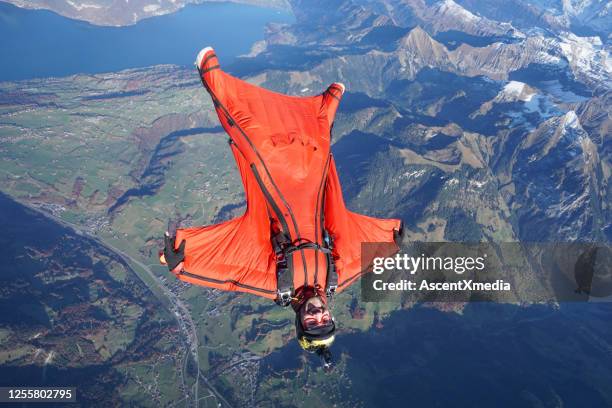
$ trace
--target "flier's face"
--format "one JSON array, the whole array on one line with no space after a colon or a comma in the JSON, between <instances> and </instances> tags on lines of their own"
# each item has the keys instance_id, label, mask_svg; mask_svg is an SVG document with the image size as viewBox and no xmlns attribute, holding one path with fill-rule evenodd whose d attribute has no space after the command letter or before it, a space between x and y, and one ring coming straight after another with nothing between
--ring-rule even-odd
<instances>
[{"instance_id":1,"label":"flier's face","mask_svg":"<svg viewBox=\"0 0 612 408\"><path fill-rule=\"evenodd\" d=\"M302 309L301 316L303 328L310 329L327 324L331 321L331 314L328 309L327 306L319 296L308 299Z\"/></svg>"}]
</instances>

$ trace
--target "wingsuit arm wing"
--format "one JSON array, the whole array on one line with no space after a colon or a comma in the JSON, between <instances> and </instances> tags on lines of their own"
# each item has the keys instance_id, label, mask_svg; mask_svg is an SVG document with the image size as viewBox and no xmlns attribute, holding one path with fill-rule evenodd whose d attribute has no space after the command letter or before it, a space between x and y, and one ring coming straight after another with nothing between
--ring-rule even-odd
<instances>
[{"instance_id":1,"label":"wingsuit arm wing","mask_svg":"<svg viewBox=\"0 0 612 408\"><path fill-rule=\"evenodd\" d=\"M339 180L333 156L331 156L325 193L325 227L332 237L334 244L334 255L338 276L338 291L344 290L360 277L365 271L362 270L362 252L361 243L383 243L376 251L376 256L391 256L400 249L395 242L396 234L401 231L402 223L400 219L380 219L358 214L348 210L345 205Z\"/></svg>"}]
</instances>

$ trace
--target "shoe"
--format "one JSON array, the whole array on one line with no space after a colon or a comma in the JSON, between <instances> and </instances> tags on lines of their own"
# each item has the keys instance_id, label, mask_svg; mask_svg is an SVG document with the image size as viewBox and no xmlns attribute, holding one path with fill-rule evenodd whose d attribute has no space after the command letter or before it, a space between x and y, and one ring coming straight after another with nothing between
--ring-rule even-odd
<instances>
[{"instance_id":1,"label":"shoe","mask_svg":"<svg viewBox=\"0 0 612 408\"><path fill-rule=\"evenodd\" d=\"M210 51L214 51L212 47L204 47L198 54L195 63L194 63L196 67L200 70L204 69L203 68L202 65L202 61L203 61L206 54Z\"/></svg>"}]
</instances>

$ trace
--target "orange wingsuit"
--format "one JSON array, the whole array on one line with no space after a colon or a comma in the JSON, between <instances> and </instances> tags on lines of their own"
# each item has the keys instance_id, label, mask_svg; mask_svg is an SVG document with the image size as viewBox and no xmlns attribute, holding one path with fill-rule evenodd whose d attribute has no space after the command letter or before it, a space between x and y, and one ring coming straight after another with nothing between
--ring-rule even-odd
<instances>
[{"instance_id":1,"label":"orange wingsuit","mask_svg":"<svg viewBox=\"0 0 612 408\"><path fill-rule=\"evenodd\" d=\"M326 286L330 261L336 266L338 292L346 288L361 275L361 242L394 243L394 236L402 227L399 219L377 219L350 212L345 206L333 156L330 151L331 130L336 110L344 92L344 86L335 82L320 95L308 97L287 96L253 85L223 72L212 48L205 48L200 54L196 63L204 86L212 98L221 124L230 137L230 144L245 190L247 209L242 216L215 225L178 229L175 246L186 239L184 267L177 277L185 282L232 291L243 291L276 300L280 282L277 276L277 256L271 241L280 231L292 246L292 251L284 253L292 278L293 290L305 286ZM324 238L324 228L333 241L331 254Z\"/></svg>"}]
</instances>

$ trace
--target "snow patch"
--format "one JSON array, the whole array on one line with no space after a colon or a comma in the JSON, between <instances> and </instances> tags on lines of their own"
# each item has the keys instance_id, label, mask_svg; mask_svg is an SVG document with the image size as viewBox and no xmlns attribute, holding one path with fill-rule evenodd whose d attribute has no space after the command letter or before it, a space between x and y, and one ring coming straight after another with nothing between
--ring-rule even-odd
<instances>
[{"instance_id":1,"label":"snow patch","mask_svg":"<svg viewBox=\"0 0 612 408\"><path fill-rule=\"evenodd\" d=\"M588 205L588 201L590 197L588 190L584 190L577 198L575 194L563 195L562 200L558 203L550 206L545 210L545 214L549 216L553 216L557 218L561 215L569 213L573 213L582 209L586 205Z\"/></svg>"},{"instance_id":2,"label":"snow patch","mask_svg":"<svg viewBox=\"0 0 612 408\"><path fill-rule=\"evenodd\" d=\"M580 129L582 128L580 124L579 120L575 112L576 111L570 110L565 115L563 119L563 124L566 129L568 128L573 129Z\"/></svg>"},{"instance_id":3,"label":"snow patch","mask_svg":"<svg viewBox=\"0 0 612 408\"><path fill-rule=\"evenodd\" d=\"M513 96L517 98L520 96L524 89L525 85L525 83L513 80L509 82L504 86L503 91L506 95Z\"/></svg>"},{"instance_id":4,"label":"snow patch","mask_svg":"<svg viewBox=\"0 0 612 408\"><path fill-rule=\"evenodd\" d=\"M523 103L522 109L518 111L509 110L504 114L511 119L510 127L523 126L529 130L534 130L539 122L563 113L558 109L549 96L536 93L532 93L522 99ZM537 114L538 120L533 118L532 114Z\"/></svg>"},{"instance_id":5,"label":"snow patch","mask_svg":"<svg viewBox=\"0 0 612 408\"><path fill-rule=\"evenodd\" d=\"M576 156L584 150L582 146L583 143L588 136L586 132L583 128L574 110L570 110L561 117L560 118L559 126L561 129L561 137L567 137L573 141L570 147L566 151L572 156Z\"/></svg>"},{"instance_id":6,"label":"snow patch","mask_svg":"<svg viewBox=\"0 0 612 408\"><path fill-rule=\"evenodd\" d=\"M408 178L417 178L425 174L425 169L420 169L422 170L411 171L413 172L408 172L408 171L404 173L403 177Z\"/></svg>"},{"instance_id":7,"label":"snow patch","mask_svg":"<svg viewBox=\"0 0 612 408\"><path fill-rule=\"evenodd\" d=\"M569 32L565 32L560 35L559 47L562 53L568 60L573 71L585 74L594 79L609 82L612 77L612 59L607 48L603 46L600 36L586 37L581 37Z\"/></svg>"},{"instance_id":8,"label":"snow patch","mask_svg":"<svg viewBox=\"0 0 612 408\"><path fill-rule=\"evenodd\" d=\"M474 180L469 180L470 187L471 186L475 186L477 188L481 188L487 183L484 181L482 182Z\"/></svg>"},{"instance_id":9,"label":"snow patch","mask_svg":"<svg viewBox=\"0 0 612 408\"><path fill-rule=\"evenodd\" d=\"M525 83L518 81L509 81L504 87L498 94L494 100L494 102L520 101L525 102L526 105L530 104L529 111L537 110L537 101L535 106L533 105L534 101L534 96L537 98L538 95L527 87Z\"/></svg>"},{"instance_id":10,"label":"snow patch","mask_svg":"<svg viewBox=\"0 0 612 408\"><path fill-rule=\"evenodd\" d=\"M443 13L448 13L454 16L463 20L476 22L480 20L478 17L458 4L452 0L444 0L439 7L439 11Z\"/></svg>"},{"instance_id":11,"label":"snow patch","mask_svg":"<svg viewBox=\"0 0 612 408\"><path fill-rule=\"evenodd\" d=\"M564 86L557 80L552 80L548 81L542 81L540 87L546 93L550 95L560 103L579 103L584 101L588 99L587 97L581 96L574 93L569 90L564 89Z\"/></svg>"},{"instance_id":12,"label":"snow patch","mask_svg":"<svg viewBox=\"0 0 612 408\"><path fill-rule=\"evenodd\" d=\"M47 365L52 363L55 356L55 352L54 351L50 351L46 358L44 362L44 365Z\"/></svg>"},{"instance_id":13,"label":"snow patch","mask_svg":"<svg viewBox=\"0 0 612 408\"><path fill-rule=\"evenodd\" d=\"M67 3L75 9L79 11L89 8L94 9L100 9L103 7L102 6L95 4L78 4L72 1L68 0L67 1Z\"/></svg>"},{"instance_id":14,"label":"snow patch","mask_svg":"<svg viewBox=\"0 0 612 408\"><path fill-rule=\"evenodd\" d=\"M459 180L456 178L451 178L451 179L447 181L445 187L449 187L455 185L459 183Z\"/></svg>"}]
</instances>

